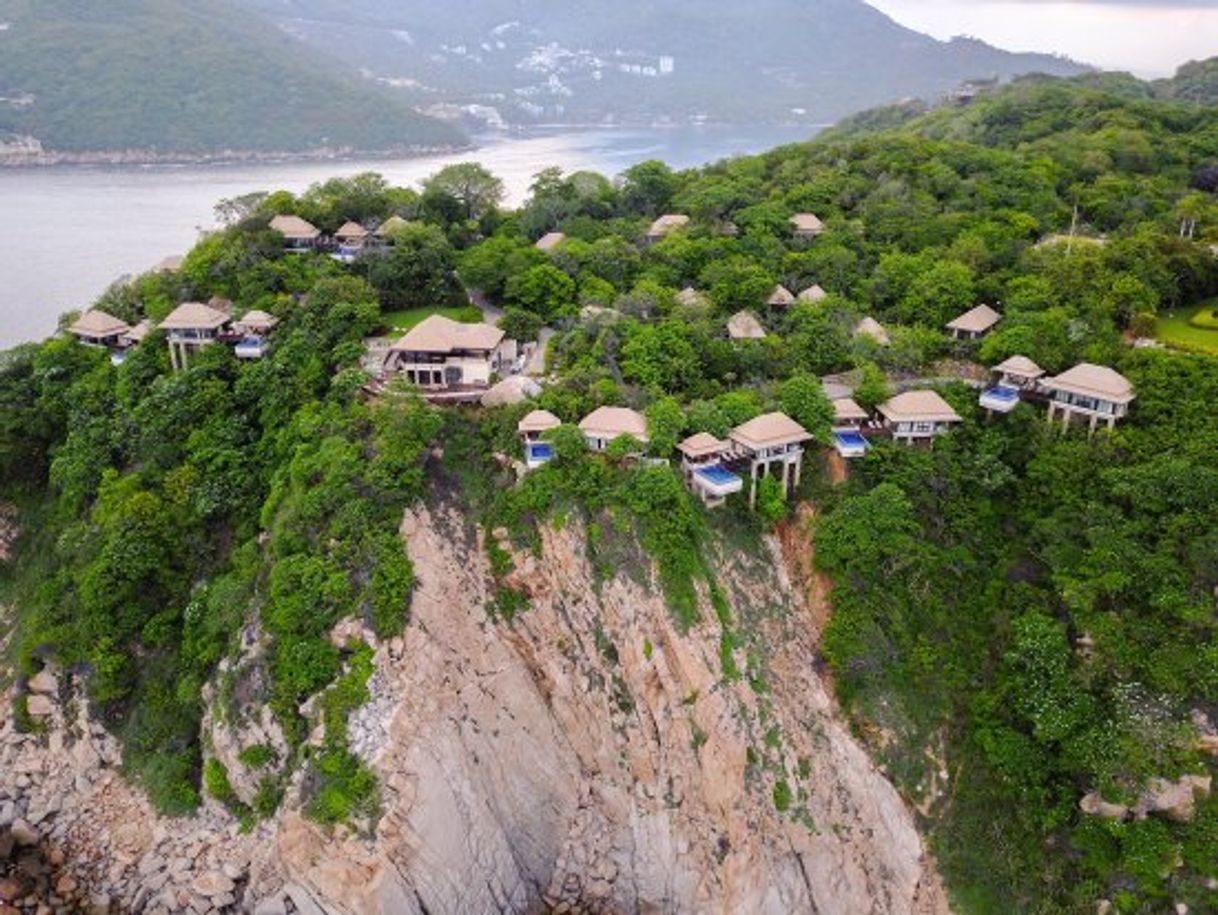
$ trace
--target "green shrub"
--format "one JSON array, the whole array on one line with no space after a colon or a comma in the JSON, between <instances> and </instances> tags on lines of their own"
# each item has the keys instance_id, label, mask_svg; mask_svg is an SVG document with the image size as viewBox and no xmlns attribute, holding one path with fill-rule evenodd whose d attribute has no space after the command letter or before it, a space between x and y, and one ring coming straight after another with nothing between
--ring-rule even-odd
<instances>
[{"instance_id":1,"label":"green shrub","mask_svg":"<svg viewBox=\"0 0 1218 915\"><path fill-rule=\"evenodd\" d=\"M368 645L361 643L355 646L347 660L346 670L322 696L320 702L324 732L323 744L310 761L310 771L306 781L306 814L319 822L330 825L345 823L352 825L372 819L379 809L379 790L374 773L348 749L346 724L349 715L370 698L367 684L373 672L373 653Z\"/></svg>"},{"instance_id":2,"label":"green shrub","mask_svg":"<svg viewBox=\"0 0 1218 915\"><path fill-rule=\"evenodd\" d=\"M792 792L790 787L786 780L779 779L775 784L772 793L773 802L776 809L780 812L786 812L790 808L792 801Z\"/></svg>"},{"instance_id":3,"label":"green shrub","mask_svg":"<svg viewBox=\"0 0 1218 915\"><path fill-rule=\"evenodd\" d=\"M281 779L273 776L266 776L260 781L252 803L253 810L259 817L265 819L274 815L282 801L284 791Z\"/></svg>"},{"instance_id":4,"label":"green shrub","mask_svg":"<svg viewBox=\"0 0 1218 915\"><path fill-rule=\"evenodd\" d=\"M14 697L12 705L14 728L18 734L30 734L38 732L42 727L30 714L28 710L28 695L20 694Z\"/></svg>"},{"instance_id":5,"label":"green shrub","mask_svg":"<svg viewBox=\"0 0 1218 915\"><path fill-rule=\"evenodd\" d=\"M1197 310L1189 320L1189 324L1198 328L1212 330L1218 330L1218 308L1202 308Z\"/></svg>"},{"instance_id":6,"label":"green shrub","mask_svg":"<svg viewBox=\"0 0 1218 915\"><path fill-rule=\"evenodd\" d=\"M274 748L266 744L253 744L242 749L237 757L241 764L247 768L254 769L263 768L272 764L278 758Z\"/></svg>"},{"instance_id":7,"label":"green shrub","mask_svg":"<svg viewBox=\"0 0 1218 915\"><path fill-rule=\"evenodd\" d=\"M519 614L527 610L529 606L529 599L527 594L513 588L501 585L496 588L493 609L493 614L495 618L511 623Z\"/></svg>"}]
</instances>

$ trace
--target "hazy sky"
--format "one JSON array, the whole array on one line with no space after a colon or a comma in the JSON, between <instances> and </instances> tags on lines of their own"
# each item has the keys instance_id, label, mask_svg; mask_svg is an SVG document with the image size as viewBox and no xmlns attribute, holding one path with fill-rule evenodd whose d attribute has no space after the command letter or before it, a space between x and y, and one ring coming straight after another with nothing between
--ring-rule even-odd
<instances>
[{"instance_id":1,"label":"hazy sky","mask_svg":"<svg viewBox=\"0 0 1218 915\"><path fill-rule=\"evenodd\" d=\"M1015 0L867 0L903 24L943 39L962 34L975 36L1002 48L1064 53L1079 60L1106 68L1130 70L1142 75L1169 75L1183 61L1218 55L1218 0Z\"/></svg>"}]
</instances>

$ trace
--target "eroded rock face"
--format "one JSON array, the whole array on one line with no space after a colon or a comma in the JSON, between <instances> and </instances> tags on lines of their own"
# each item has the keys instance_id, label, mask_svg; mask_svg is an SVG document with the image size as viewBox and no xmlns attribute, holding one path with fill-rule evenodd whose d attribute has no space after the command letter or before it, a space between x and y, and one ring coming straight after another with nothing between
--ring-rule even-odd
<instances>
[{"instance_id":1,"label":"eroded rock face","mask_svg":"<svg viewBox=\"0 0 1218 915\"><path fill-rule=\"evenodd\" d=\"M547 533L540 557L518 555L511 583L530 593L530 607L511 624L490 620L494 586L481 541L457 513L420 511L406 517L402 532L419 577L410 626L402 637L376 646L372 700L349 721L351 745L372 763L382 784L384 813L373 837L326 832L301 818L295 784L279 817L246 834L213 802L195 820L162 820L110 770L117 762L114 743L82 718L66 729L57 705L49 738L16 737L2 720L0 760L17 766L25 781L14 814L38 816L44 851L67 855L67 864L53 875L76 900L110 893L115 910L395 915L490 913L919 913L946 912L945 900L905 804L843 727L813 666L817 634L813 616L769 546L760 557L724 551L717 573L738 626L756 635L752 663L741 649L732 654L744 676L724 676L719 624L707 600L701 624L684 634L675 626L641 556L622 555L615 576L598 584L576 526ZM221 756L229 759L248 735L235 732ZM789 810L776 809L779 783L790 797ZM62 799L55 812L42 810L49 797ZM276 741L261 721L258 740ZM211 735L232 724L211 720Z\"/></svg>"},{"instance_id":2,"label":"eroded rock face","mask_svg":"<svg viewBox=\"0 0 1218 915\"><path fill-rule=\"evenodd\" d=\"M419 577L411 625L398 651L381 650L373 710L351 722L356 745L364 732L388 735L372 756L385 788L386 809L374 855L357 863L368 870L339 877L329 872L323 844L282 856L288 870L302 885L354 893L345 910L356 912L531 912L543 905L559 912L751 913L944 911L945 907L907 808L838 722L813 665L815 634L772 553L755 562L728 557L721 576L736 610L767 630L769 693L758 693L741 678L725 683L719 655L719 628L708 605L703 626L679 634L653 584L619 575L597 588L578 529L547 533L541 557L518 556L514 583L531 594L531 607L511 625L490 622L491 580L481 544L461 535L459 517L409 516L402 530ZM795 798L786 814L775 809L774 786L781 778Z\"/></svg>"}]
</instances>

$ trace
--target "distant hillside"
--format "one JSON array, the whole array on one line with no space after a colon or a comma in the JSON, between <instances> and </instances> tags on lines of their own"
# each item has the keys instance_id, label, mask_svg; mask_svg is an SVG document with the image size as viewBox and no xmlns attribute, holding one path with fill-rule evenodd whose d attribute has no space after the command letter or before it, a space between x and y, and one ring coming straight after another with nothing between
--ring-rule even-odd
<instances>
[{"instance_id":1,"label":"distant hillside","mask_svg":"<svg viewBox=\"0 0 1218 915\"><path fill-rule=\"evenodd\" d=\"M509 122L631 122L710 120L739 122L828 122L855 111L909 96L934 98L969 78L1004 78L1035 71L1068 76L1086 69L1070 61L1046 55L1008 53L969 38L942 42L903 27L861 0L700 0L696 3L625 0L608 5L590 0L378 0L252 0L285 29L397 88L418 104L455 104L493 109Z\"/></svg>"},{"instance_id":2,"label":"distant hillside","mask_svg":"<svg viewBox=\"0 0 1218 915\"><path fill-rule=\"evenodd\" d=\"M1212 112L1205 110L1218 104L1218 57L1183 65L1173 78L1147 81L1119 72L1088 73L1067 79L1035 75L1017 79L1005 86L980 88L971 103L942 104L932 109L917 103L889 105L860 112L844 119L821 135L826 139L857 137L897 126L926 137L954 140L1010 149L1033 144L1050 151L1057 162L1073 162L1086 153L1096 154L1095 164L1145 162L1149 150L1160 146L1181 123L1189 122L1193 116L1212 118Z\"/></svg>"},{"instance_id":3,"label":"distant hillside","mask_svg":"<svg viewBox=\"0 0 1218 915\"><path fill-rule=\"evenodd\" d=\"M134 150L156 154L214 154L221 151L296 152L328 148L376 151L415 146L453 145L464 141L457 129L414 112L404 100L387 96L233 3L215 0L0 0L0 148L20 137L33 137L44 149L67 153Z\"/></svg>"},{"instance_id":4,"label":"distant hillside","mask_svg":"<svg viewBox=\"0 0 1218 915\"><path fill-rule=\"evenodd\" d=\"M1156 81L1153 85L1155 91L1159 96L1205 105L1218 105L1218 57L1213 57L1206 60L1189 62L1179 68L1175 76L1171 79Z\"/></svg>"}]
</instances>

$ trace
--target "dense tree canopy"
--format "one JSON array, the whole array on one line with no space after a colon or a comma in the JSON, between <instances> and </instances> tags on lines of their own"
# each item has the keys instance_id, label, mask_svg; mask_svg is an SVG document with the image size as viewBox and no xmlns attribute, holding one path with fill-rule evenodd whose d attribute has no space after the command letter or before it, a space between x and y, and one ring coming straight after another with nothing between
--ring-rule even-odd
<instances>
[{"instance_id":1,"label":"dense tree canopy","mask_svg":"<svg viewBox=\"0 0 1218 915\"><path fill-rule=\"evenodd\" d=\"M520 212L501 212L502 184L476 164L450 166L414 193L368 175L226 203L225 228L202 239L177 273L150 274L108 290L100 304L125 320L160 319L179 302L221 296L280 317L269 359L240 364L226 346L207 347L185 372L170 373L163 335L155 332L119 366L63 336L0 357L0 495L18 501L28 518L21 565L0 583L20 612L15 648L27 670L49 657L87 669L98 710L126 742L129 766L164 810L190 810L199 795L201 690L250 618L265 629L267 698L296 747L308 731L299 704L321 690L324 722L309 810L326 823L364 817L375 803L368 773L346 747L342 720L366 693L367 652L324 637L338 618L355 614L380 634L402 626L414 575L395 533L402 509L430 489L429 444L437 437L485 521L525 538L546 513L580 508L592 522L624 523L658 564L661 584L681 625L698 625L698 589L717 593L702 552L709 520L673 469L633 460L640 444L623 438L606 457L586 454L576 421L599 405L631 406L646 414L650 456L664 458L691 431L719 435L768 410L783 409L825 444L834 421L823 375L871 409L899 388L935 386L965 421L926 450L878 443L838 487L817 474L819 447L811 447L802 495L816 497L816 559L835 583L823 650L843 704L886 772L918 803L958 909L969 912L1078 912L1108 898L1120 912L1158 911L1177 901L1212 910L1218 869L1218 798L1200 800L1192 820L1092 818L1078 807L1085 794L1129 806L1152 780L1213 769L1197 738L1218 702L1218 470L1218 346L1131 347L1134 338L1218 295L1217 111L1170 101L1121 77L1025 81L983 95L969 107L871 113L810 142L688 171L645 161L613 182L593 174L541 170ZM506 309L501 326L521 341L552 330L546 387L533 405L442 416L395 386L372 404L360 398L364 339L387 325L386 312L463 305L468 297ZM1054 374L1084 359L1120 369L1138 394L1128 420L1093 437L1048 427L1031 403L987 420L973 387L992 365L1018 353ZM295 212L329 231L344 220L409 219L349 266L319 254L286 256L268 221ZM486 462L490 448L520 454L514 422L536 405L558 414L554 462L516 484ZM943 324L982 301L1002 313L1001 323L981 341L954 341ZM758 488L758 514L777 525L790 509L773 480ZM643 237L651 219L665 211L689 214L691 223L650 245ZM528 602L498 579L494 616L510 621ZM816 240L795 238L790 215L815 211L827 226ZM732 340L727 322L745 310L763 330ZM888 343L855 332L864 316L883 324ZM732 676L730 610L724 616L724 676ZM554 230L566 239L545 253L534 242ZM770 300L779 283L801 298Z\"/></svg>"}]
</instances>

